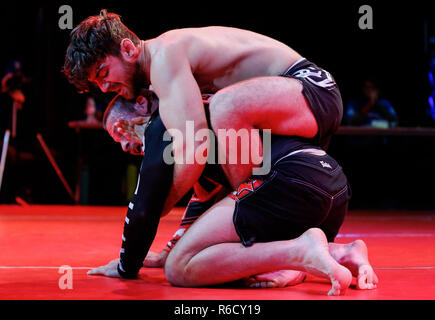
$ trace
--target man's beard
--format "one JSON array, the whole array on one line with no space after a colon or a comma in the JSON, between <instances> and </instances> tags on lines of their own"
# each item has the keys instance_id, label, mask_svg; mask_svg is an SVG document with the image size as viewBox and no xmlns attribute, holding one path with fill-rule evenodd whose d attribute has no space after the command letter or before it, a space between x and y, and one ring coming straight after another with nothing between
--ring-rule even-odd
<instances>
[{"instance_id":1,"label":"man's beard","mask_svg":"<svg viewBox=\"0 0 435 320\"><path fill-rule=\"evenodd\" d=\"M124 65L125 71L127 75L127 82L130 87L133 97L128 97L131 98L135 98L140 95L141 90L145 87L147 87L147 81L145 71L143 70L138 62L132 63L132 64L125 62Z\"/></svg>"}]
</instances>

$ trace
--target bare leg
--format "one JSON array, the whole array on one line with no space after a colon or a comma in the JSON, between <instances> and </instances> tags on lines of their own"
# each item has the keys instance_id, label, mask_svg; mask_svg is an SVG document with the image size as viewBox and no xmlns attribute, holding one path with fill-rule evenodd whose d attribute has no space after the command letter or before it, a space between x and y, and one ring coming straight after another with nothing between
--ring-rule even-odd
<instances>
[{"instance_id":1,"label":"bare leg","mask_svg":"<svg viewBox=\"0 0 435 320\"><path fill-rule=\"evenodd\" d=\"M338 262L350 270L353 276L357 278L357 288L362 290L367 289L373 289L377 288L378 278L370 264L368 257L367 248L365 244L362 240L357 240L351 243L345 244L329 243L329 251L332 257ZM306 272L293 270L280 270L276 271L253 275L243 279L245 285L251 288L279 288L289 286L294 286L303 282L306 277ZM165 261L168 254L166 251L162 251L160 254L149 252L144 262L144 267L163 267Z\"/></svg>"},{"instance_id":2,"label":"bare leg","mask_svg":"<svg viewBox=\"0 0 435 320\"><path fill-rule=\"evenodd\" d=\"M235 130L225 130L227 135L225 137L219 133L219 129L215 132L217 136L218 153L221 158L225 154L225 159L219 158L219 163L222 163L222 168L229 182L234 190L243 182L247 180L253 173L253 168L259 166L254 164L255 162L252 157L252 153L257 154L262 159L263 155L262 148L262 142L259 133L254 130L255 128L245 123L236 124L234 118L230 125ZM245 137L240 139L243 142L235 142L238 144L231 144L231 140L237 141L237 134ZM244 131L247 134L239 134ZM248 158L244 161L243 157Z\"/></svg>"},{"instance_id":3,"label":"bare leg","mask_svg":"<svg viewBox=\"0 0 435 320\"><path fill-rule=\"evenodd\" d=\"M232 220L234 208L234 201L230 198L225 198L213 207L194 224L179 241L167 258L165 269L167 280L176 286L197 287L218 284L242 279L251 275L286 269L304 271L331 281L332 285L329 295L338 295L344 292L350 284L352 276L349 270L336 262L329 253L327 240L323 232L319 229L314 228L307 231L297 239L264 243L256 243L250 247L244 247L240 242L233 225Z\"/></svg>"},{"instance_id":4,"label":"bare leg","mask_svg":"<svg viewBox=\"0 0 435 320\"><path fill-rule=\"evenodd\" d=\"M272 134L287 135L292 135L309 138L314 137L318 130L317 123L305 98L302 93L302 86L299 80L281 77L262 77L240 82L225 88L217 92L210 102L210 119L214 132L218 136L218 130L231 128L238 132L243 129L251 133L251 129L270 129ZM234 150L225 149L224 141L220 141L218 137L219 151L222 155L227 150L226 163L222 167L233 187L235 188L252 174L252 163L243 165L230 163L229 152ZM237 150L241 154L250 154L250 143L240 143ZM251 148L255 150L262 145L255 139Z\"/></svg>"}]
</instances>

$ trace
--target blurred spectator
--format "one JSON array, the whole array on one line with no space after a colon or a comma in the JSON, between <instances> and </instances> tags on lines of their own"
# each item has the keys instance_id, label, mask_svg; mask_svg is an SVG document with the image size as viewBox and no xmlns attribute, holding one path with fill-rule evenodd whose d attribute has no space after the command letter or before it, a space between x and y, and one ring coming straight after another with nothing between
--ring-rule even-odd
<instances>
[{"instance_id":1,"label":"blurred spectator","mask_svg":"<svg viewBox=\"0 0 435 320\"><path fill-rule=\"evenodd\" d=\"M22 65L20 61L15 60L10 62L7 67L5 75L1 78L1 91L2 95L0 109L0 133L1 137L0 146L0 152L3 146L3 140L6 129L11 130L8 146L6 153L6 160L3 179L0 196L0 203L28 203L32 202L32 176L34 172L34 166L35 155L29 151L31 144L24 133L20 137L15 135L17 126L17 111L23 109L23 105L26 101L25 91L25 87L31 80L24 75ZM20 120L21 125L21 129L25 130L29 127ZM23 146L27 147L25 150Z\"/></svg>"},{"instance_id":2,"label":"blurred spectator","mask_svg":"<svg viewBox=\"0 0 435 320\"><path fill-rule=\"evenodd\" d=\"M82 116L80 116L80 120L74 121L73 122L83 123L94 124L98 124L102 122L102 115L103 113L101 109L102 102L96 97L92 95L90 95L86 97L85 103L82 110ZM82 118L83 114L86 117Z\"/></svg>"},{"instance_id":3,"label":"blurred spectator","mask_svg":"<svg viewBox=\"0 0 435 320\"><path fill-rule=\"evenodd\" d=\"M359 97L351 100L347 103L343 119L343 125L366 126L381 127L385 128L390 127L395 127L397 124L399 119L395 110L391 103L387 100L380 97L380 91L375 81L366 79L363 83Z\"/></svg>"},{"instance_id":4,"label":"blurred spectator","mask_svg":"<svg viewBox=\"0 0 435 320\"><path fill-rule=\"evenodd\" d=\"M29 80L22 72L22 66L20 61L14 61L10 63L7 69L6 75L2 78L1 83L2 92L9 94L11 98L15 101L19 102L21 104L25 102L25 98L22 90L23 84L29 82Z\"/></svg>"},{"instance_id":5,"label":"blurred spectator","mask_svg":"<svg viewBox=\"0 0 435 320\"><path fill-rule=\"evenodd\" d=\"M21 61L14 60L7 65L6 73L1 80L1 92L5 94L9 99L2 108L7 110L2 110L2 117L8 117L1 122L1 129L6 128L12 130L12 138L16 137L18 111L22 109L26 99L23 87L31 80L23 74Z\"/></svg>"},{"instance_id":6,"label":"blurred spectator","mask_svg":"<svg viewBox=\"0 0 435 320\"><path fill-rule=\"evenodd\" d=\"M97 118L97 111L95 99L92 97L88 97L86 101L85 109L86 121L87 122L99 122L99 120Z\"/></svg>"}]
</instances>

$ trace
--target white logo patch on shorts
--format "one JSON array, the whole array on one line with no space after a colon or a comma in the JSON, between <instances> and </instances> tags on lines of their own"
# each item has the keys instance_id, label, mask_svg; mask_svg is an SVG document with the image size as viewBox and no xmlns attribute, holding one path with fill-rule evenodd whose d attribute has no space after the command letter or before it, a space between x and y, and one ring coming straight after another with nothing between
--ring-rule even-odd
<instances>
[{"instance_id":1,"label":"white logo patch on shorts","mask_svg":"<svg viewBox=\"0 0 435 320\"><path fill-rule=\"evenodd\" d=\"M319 68L310 67L296 71L293 75L294 77L299 78L303 78L315 85L323 88L330 89L334 88L337 85L328 71Z\"/></svg>"},{"instance_id":2,"label":"white logo patch on shorts","mask_svg":"<svg viewBox=\"0 0 435 320\"><path fill-rule=\"evenodd\" d=\"M319 161L323 168L324 167L325 168L326 167L332 169L331 165L328 163L324 161Z\"/></svg>"}]
</instances>

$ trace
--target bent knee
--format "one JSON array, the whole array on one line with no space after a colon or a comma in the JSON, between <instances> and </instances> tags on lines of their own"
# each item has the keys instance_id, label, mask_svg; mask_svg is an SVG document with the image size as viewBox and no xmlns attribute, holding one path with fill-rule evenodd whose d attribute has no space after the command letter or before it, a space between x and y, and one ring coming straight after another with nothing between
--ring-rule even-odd
<instances>
[{"instance_id":1,"label":"bent knee","mask_svg":"<svg viewBox=\"0 0 435 320\"><path fill-rule=\"evenodd\" d=\"M171 284L175 286L184 286L183 275L183 266L179 263L179 259L170 252L170 253L166 261L164 268L166 280Z\"/></svg>"},{"instance_id":2,"label":"bent knee","mask_svg":"<svg viewBox=\"0 0 435 320\"><path fill-rule=\"evenodd\" d=\"M181 287L197 287L195 279L186 267L179 264L172 265L170 264L166 264L165 267L165 275L166 279L171 285Z\"/></svg>"},{"instance_id":3,"label":"bent knee","mask_svg":"<svg viewBox=\"0 0 435 320\"><path fill-rule=\"evenodd\" d=\"M185 254L181 252L179 254L175 247L170 253L166 261L164 268L166 280L172 285L182 287L192 287L191 281L189 281L189 272L187 266L188 260Z\"/></svg>"},{"instance_id":4,"label":"bent knee","mask_svg":"<svg viewBox=\"0 0 435 320\"><path fill-rule=\"evenodd\" d=\"M183 286L184 282L182 280L182 275L180 271L175 268L166 265L165 268L165 275L166 279L171 285L176 286Z\"/></svg>"},{"instance_id":5,"label":"bent knee","mask_svg":"<svg viewBox=\"0 0 435 320\"><path fill-rule=\"evenodd\" d=\"M241 112L243 107L235 96L232 92L232 90L220 90L211 98L209 106L210 116L210 121L213 129L225 128L230 127L237 127L241 122L245 126L250 124L249 118L245 112Z\"/></svg>"},{"instance_id":6,"label":"bent knee","mask_svg":"<svg viewBox=\"0 0 435 320\"><path fill-rule=\"evenodd\" d=\"M225 88L218 91L211 97L209 104L209 108L211 112L217 112L230 111L234 106L234 94L233 94L231 89L229 89Z\"/></svg>"}]
</instances>

